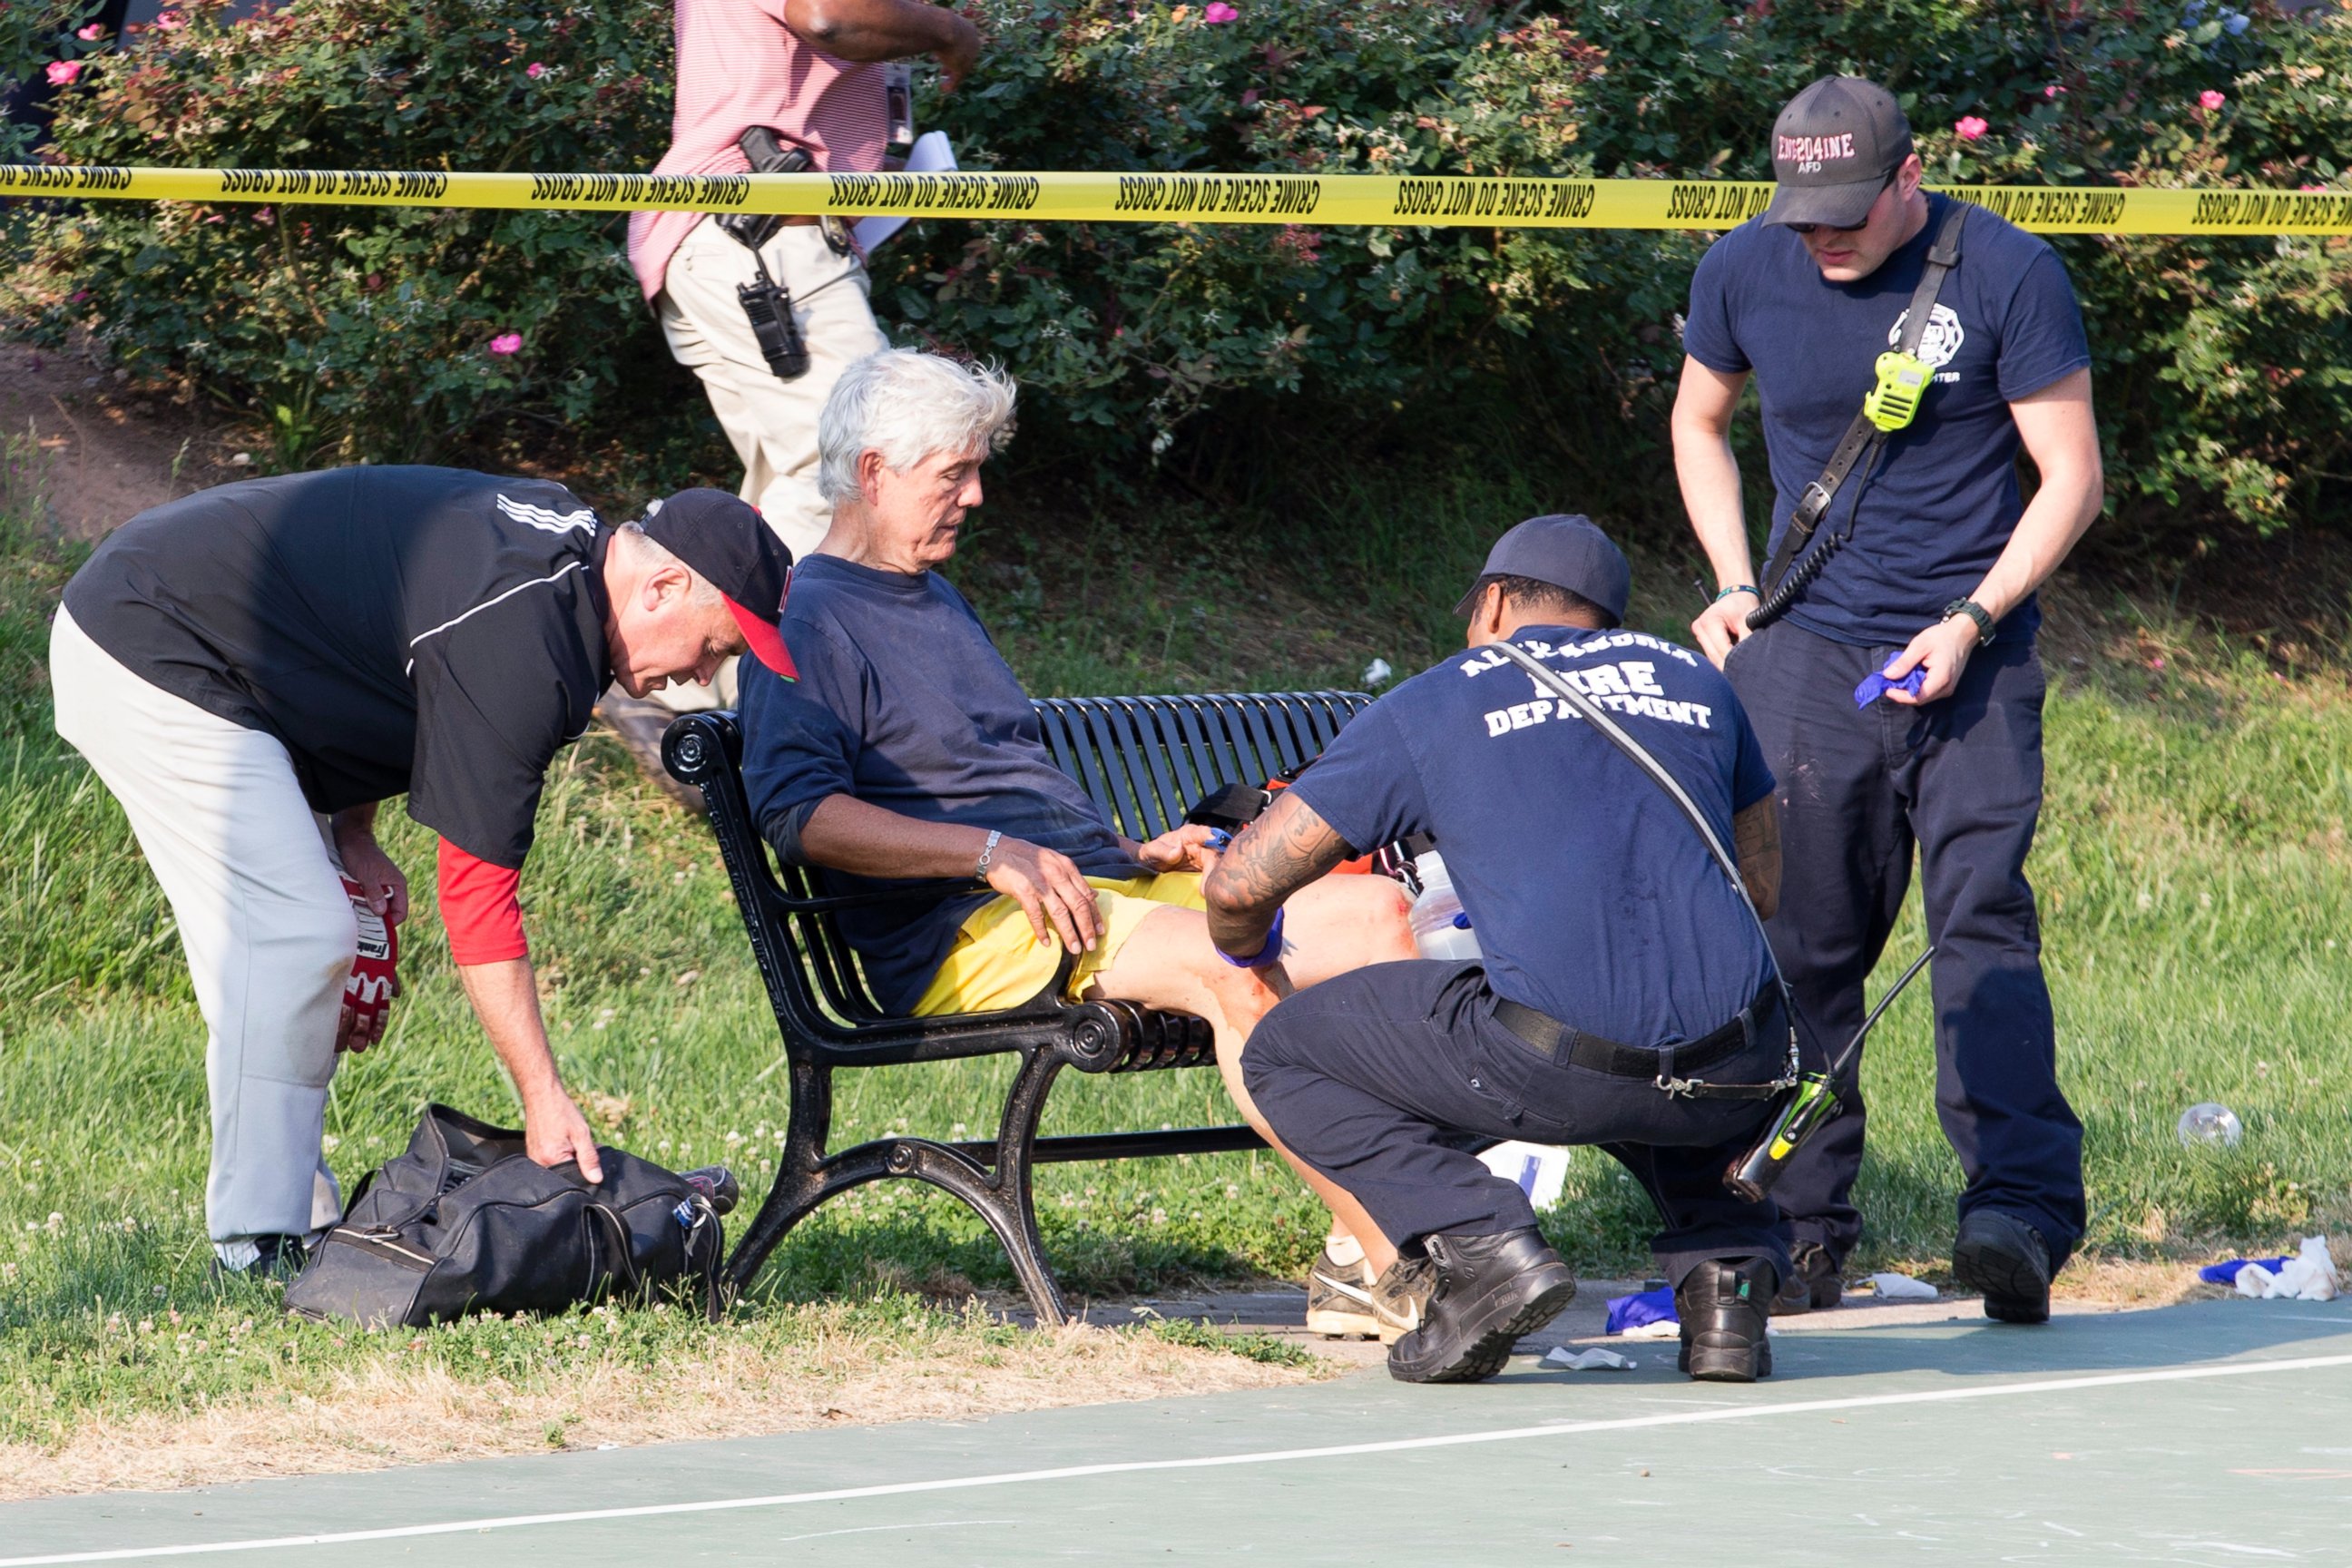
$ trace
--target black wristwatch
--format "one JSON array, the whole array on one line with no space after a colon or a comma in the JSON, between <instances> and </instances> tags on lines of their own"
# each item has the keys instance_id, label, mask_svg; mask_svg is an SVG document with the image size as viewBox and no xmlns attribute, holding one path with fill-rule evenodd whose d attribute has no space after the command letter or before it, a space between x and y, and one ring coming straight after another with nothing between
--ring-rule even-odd
<instances>
[{"instance_id":1,"label":"black wristwatch","mask_svg":"<svg viewBox=\"0 0 2352 1568\"><path fill-rule=\"evenodd\" d=\"M1948 619L1956 615L1964 615L1973 621L1979 631L1979 647L1988 646L1994 638L1995 620L1985 608L1970 599L1961 598L1951 602L1944 608L1943 618Z\"/></svg>"}]
</instances>

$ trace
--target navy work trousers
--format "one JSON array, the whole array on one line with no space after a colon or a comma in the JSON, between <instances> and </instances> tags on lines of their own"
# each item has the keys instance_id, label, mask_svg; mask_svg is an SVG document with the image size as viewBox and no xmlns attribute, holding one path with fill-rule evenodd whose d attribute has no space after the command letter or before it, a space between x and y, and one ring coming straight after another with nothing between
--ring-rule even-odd
<instances>
[{"instance_id":1,"label":"navy work trousers","mask_svg":"<svg viewBox=\"0 0 2352 1568\"><path fill-rule=\"evenodd\" d=\"M1254 1030L1242 1059L1246 1088L1278 1137L1294 1152L1357 1198L1388 1238L1402 1247L1432 1234L1494 1235L1535 1226L1535 1215L1521 1188L1492 1173L1448 1134L1603 1147L1644 1185L1664 1221L1653 1249L1673 1284L1706 1259L1767 1258L1784 1278L1790 1263L1774 1204L1740 1202L1721 1186L1726 1166L1760 1133L1770 1102L1671 1097L1649 1080L1553 1061L1497 1022L1483 968L1474 963L1412 961L1373 965L1322 982L1283 1001ZM1787 1064L1787 1027L1776 1017L1762 1022L1746 1050L1705 1071L1717 1083L1767 1082Z\"/></svg>"},{"instance_id":2,"label":"navy work trousers","mask_svg":"<svg viewBox=\"0 0 2352 1568\"><path fill-rule=\"evenodd\" d=\"M1901 650L1841 644L1784 621L1735 647L1726 667L1780 785L1783 875L1778 911L1767 929L1795 1001L1809 1066L1821 1066L1851 1038L1864 1016L1864 982L1880 958L1909 885L1915 843L1931 942L1937 1116L1967 1178L1958 1210L1996 1209L2026 1220L2048 1241L2054 1268L2080 1239L2084 1224L2081 1126L2056 1081L2053 1014L2041 966L2037 908L2023 871L2042 801L2043 675L2031 638L2000 639L1974 653L1951 697L1920 708L1879 700L1858 710L1853 690ZM1858 1088L1842 1085L1847 1108L1793 1159L1774 1191L1799 1239L1815 1241L1843 1261L1862 1229L1852 1194L1864 1144L1865 1111Z\"/></svg>"}]
</instances>

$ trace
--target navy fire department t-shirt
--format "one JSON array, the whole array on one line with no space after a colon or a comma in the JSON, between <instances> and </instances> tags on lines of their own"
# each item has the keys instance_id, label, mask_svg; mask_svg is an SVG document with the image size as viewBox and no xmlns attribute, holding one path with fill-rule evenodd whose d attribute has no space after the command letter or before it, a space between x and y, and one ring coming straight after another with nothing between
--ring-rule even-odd
<instances>
[{"instance_id":1,"label":"navy fire department t-shirt","mask_svg":"<svg viewBox=\"0 0 2352 1568\"><path fill-rule=\"evenodd\" d=\"M410 816L482 862L520 869L530 846L544 771L559 749L580 736L609 677L601 566L609 538L593 511L552 482L429 467L368 466L243 481L198 492L142 512L111 533L66 587L64 605L89 639L142 679L219 717L281 741L311 809L325 814L406 793Z\"/></svg>"},{"instance_id":2,"label":"navy fire department t-shirt","mask_svg":"<svg viewBox=\"0 0 2352 1568\"><path fill-rule=\"evenodd\" d=\"M2007 405L2090 363L2084 325L2062 262L2046 243L1979 207L1969 212L1959 241L1961 261L1947 274L1918 353L1936 375L1914 424L1890 437L1871 476L1851 473L1822 524L1822 532L1846 532L1858 485L1863 488L1848 542L1791 607L1788 619L1839 642L1899 647L1977 587L2005 545L2023 509L2015 470L2021 440ZM1820 477L1874 383L1875 358L1896 343L1930 246L1952 201L1931 192L1927 226L1868 277L1848 284L1825 281L1797 234L1753 220L1714 242L1695 272L1683 342L1689 357L1721 374L1755 373L1775 498L1769 550L1777 548L1801 492ZM2039 623L2038 605L2031 597L2009 616L2006 632L2028 635Z\"/></svg>"},{"instance_id":3,"label":"navy fire department t-shirt","mask_svg":"<svg viewBox=\"0 0 2352 1568\"><path fill-rule=\"evenodd\" d=\"M1648 775L1497 651L1472 648L1408 680L1353 719L1291 788L1351 846L1363 848L1423 832L1434 837L1481 947L1491 989L1586 1032L1640 1047L1699 1038L1729 1022L1769 980L1770 956L1754 922L1689 818ZM1727 850L1733 847L1733 816L1772 793L1775 783L1730 684L1697 653L1639 632L1525 626L1512 639L1604 708L1682 784Z\"/></svg>"},{"instance_id":4,"label":"navy fire department t-shirt","mask_svg":"<svg viewBox=\"0 0 2352 1568\"><path fill-rule=\"evenodd\" d=\"M814 554L795 566L781 627L799 675L794 685L745 660L740 696L746 795L755 822L787 863L805 864L799 834L818 804L838 794L917 819L987 828L1068 855L1087 876L1123 879L1145 874L1077 782L1054 763L1034 706L966 600L938 573L899 574ZM841 910L836 919L885 1008L909 1012L943 961L963 920L994 894L983 892L931 902L908 901ZM836 895L886 889L901 883L825 870L821 879Z\"/></svg>"}]
</instances>

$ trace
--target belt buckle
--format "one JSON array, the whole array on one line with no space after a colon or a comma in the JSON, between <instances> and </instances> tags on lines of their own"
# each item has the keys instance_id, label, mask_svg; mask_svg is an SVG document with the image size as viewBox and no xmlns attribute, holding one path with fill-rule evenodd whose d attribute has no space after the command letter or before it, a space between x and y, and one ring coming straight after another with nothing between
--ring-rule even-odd
<instances>
[{"instance_id":1,"label":"belt buckle","mask_svg":"<svg viewBox=\"0 0 2352 1568\"><path fill-rule=\"evenodd\" d=\"M847 222L838 215L828 214L820 216L819 224L820 229L829 247L838 256L848 256L852 249L851 233Z\"/></svg>"}]
</instances>

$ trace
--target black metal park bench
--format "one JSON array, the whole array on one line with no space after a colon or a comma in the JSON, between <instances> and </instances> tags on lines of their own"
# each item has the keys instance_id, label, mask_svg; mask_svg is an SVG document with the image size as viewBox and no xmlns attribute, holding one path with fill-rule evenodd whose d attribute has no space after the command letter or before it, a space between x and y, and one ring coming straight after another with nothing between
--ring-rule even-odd
<instances>
[{"instance_id":1,"label":"black metal park bench","mask_svg":"<svg viewBox=\"0 0 2352 1568\"><path fill-rule=\"evenodd\" d=\"M1031 1190L1034 1164L1221 1152L1264 1146L1246 1125L1038 1138L1047 1092L1064 1068L1108 1074L1214 1065L1211 1029L1202 1018L1118 1002L1063 1000L1067 968L1034 999L1012 1011L915 1019L888 1016L875 1000L831 913L851 904L908 899L907 892L829 898L805 868L776 867L748 811L740 772L741 737L730 712L682 716L666 734L664 761L674 776L699 788L782 1035L790 1075L791 1110L776 1182L726 1264L723 1281L734 1291L746 1287L792 1227L830 1197L865 1183L896 1176L929 1182L969 1204L998 1237L1041 1322L1065 1321L1067 1309L1045 1256ZM1369 697L1354 692L1048 699L1035 703L1052 753L1123 834L1146 840L1181 823L1190 806L1225 783L1260 783L1318 754ZM994 1139L954 1142L896 1135L827 1152L835 1070L998 1055L1020 1057ZM971 889L974 882L939 882L912 896L938 898Z\"/></svg>"}]
</instances>

